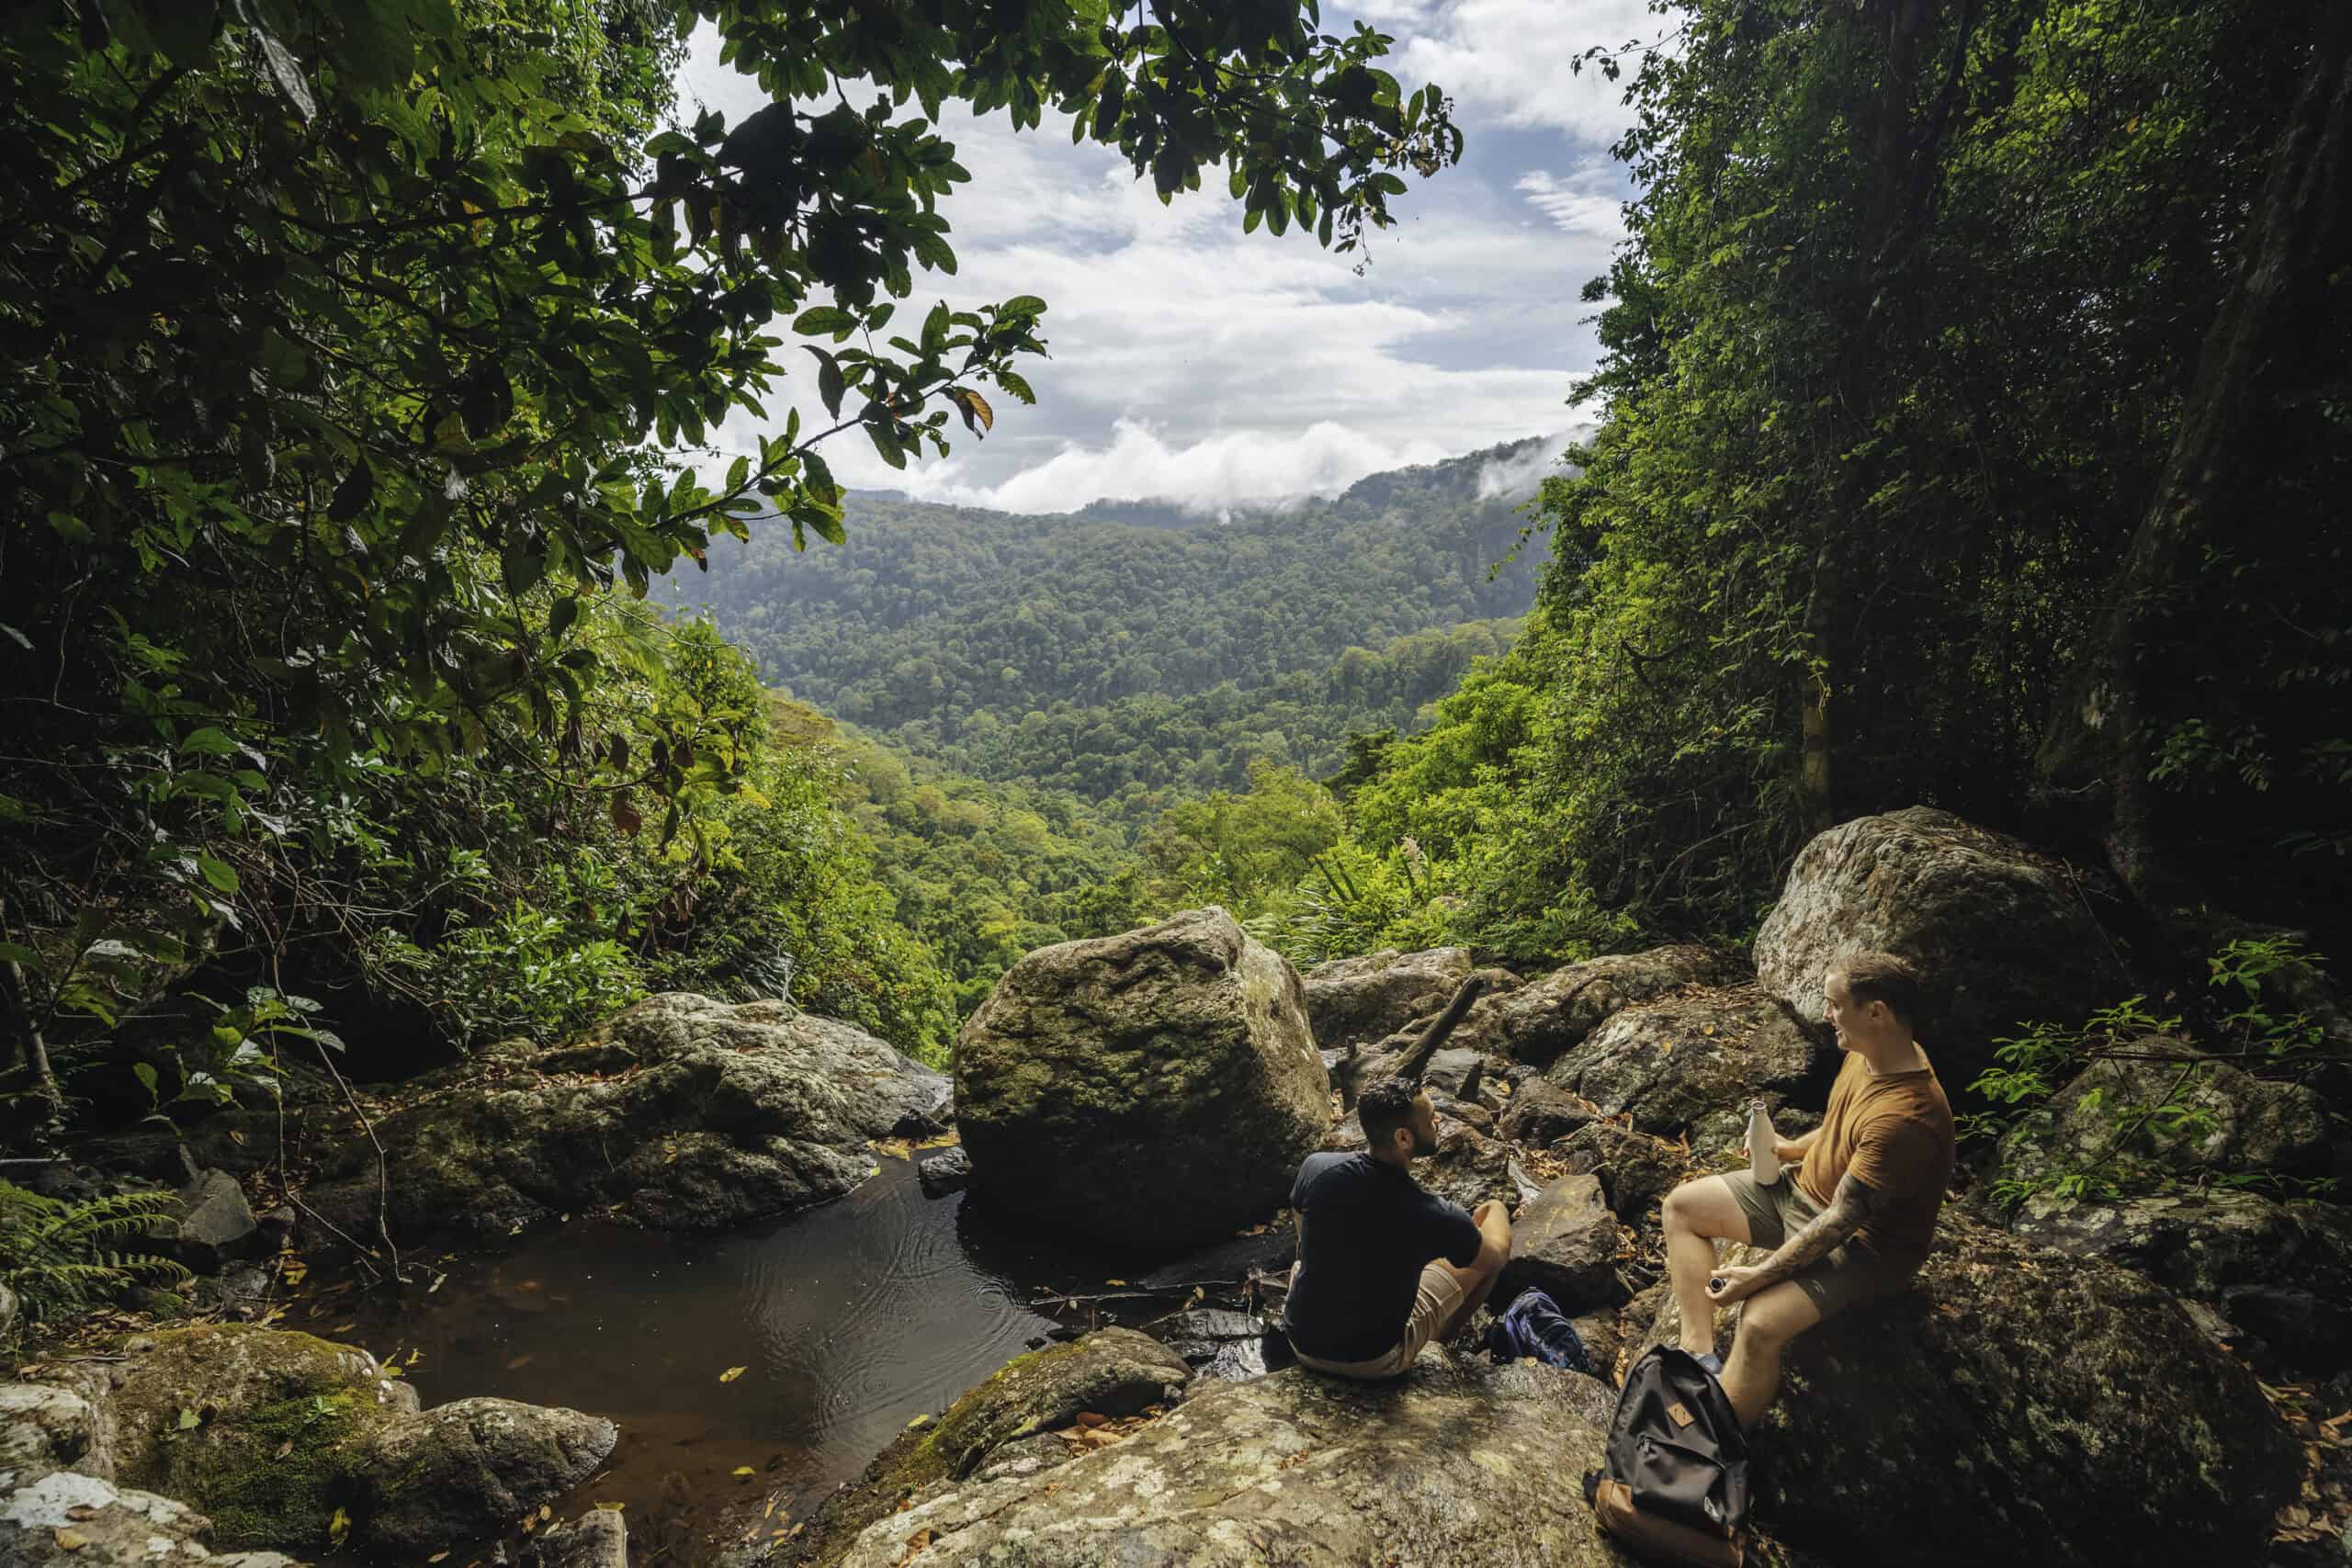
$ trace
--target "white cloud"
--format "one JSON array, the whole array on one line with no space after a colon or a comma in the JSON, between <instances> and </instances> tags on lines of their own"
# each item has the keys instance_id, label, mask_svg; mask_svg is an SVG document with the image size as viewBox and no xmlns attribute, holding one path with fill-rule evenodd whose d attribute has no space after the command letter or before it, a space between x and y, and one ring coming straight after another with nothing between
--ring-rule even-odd
<instances>
[{"instance_id":1,"label":"white cloud","mask_svg":"<svg viewBox=\"0 0 2352 1568\"><path fill-rule=\"evenodd\" d=\"M1543 170L1532 170L1521 176L1514 186L1561 231L1613 243L1625 236L1621 197L1615 190L1615 171L1605 164L1589 166L1564 178Z\"/></svg>"},{"instance_id":2,"label":"white cloud","mask_svg":"<svg viewBox=\"0 0 2352 1568\"><path fill-rule=\"evenodd\" d=\"M1102 446L1072 446L997 486L975 486L957 482L952 464L939 466L915 490L922 498L1025 513L1063 512L1102 498L1155 498L1203 512L1339 492L1368 473L1447 457L1448 448L1433 441L1408 439L1401 444L1327 420L1291 434L1258 429L1239 430L1175 446L1142 421L1122 418L1114 422L1113 440Z\"/></svg>"},{"instance_id":3,"label":"white cloud","mask_svg":"<svg viewBox=\"0 0 2352 1568\"><path fill-rule=\"evenodd\" d=\"M1544 478L1569 471L1561 463L1562 455L1572 446L1589 440L1595 427L1588 423L1561 433L1547 435L1520 454L1488 460L1481 468L1477 488L1478 497L1510 496L1532 496Z\"/></svg>"},{"instance_id":4,"label":"white cloud","mask_svg":"<svg viewBox=\"0 0 2352 1568\"><path fill-rule=\"evenodd\" d=\"M1394 69L1402 80L1434 81L1465 107L1495 110L1508 126L1554 128L1594 143L1612 142L1631 122L1622 83L1610 83L1593 64L1577 68L1577 57L1595 46L1615 49L1657 39L1666 24L1644 0L1379 0L1357 7L1377 25L1394 28L1400 39Z\"/></svg>"},{"instance_id":5,"label":"white cloud","mask_svg":"<svg viewBox=\"0 0 2352 1568\"><path fill-rule=\"evenodd\" d=\"M1594 147L1552 130L1495 130L1518 109L1468 92L1472 81L1509 86L1486 67L1438 78L1464 99L1468 157L1397 204L1400 225L1374 237L1365 271L1299 233L1242 235L1238 209L1215 174L1167 208L1112 150L1069 144L1066 123L1015 134L1001 115L980 119L951 107L944 130L975 179L941 201L960 265L956 276L921 272L902 314L944 298L962 309L1023 293L1045 297L1051 359L1020 366L1041 400L1032 409L991 391L997 426L984 442L950 424L954 454L891 470L854 430L821 449L844 484L1026 511L1067 510L1102 497L1167 497L1203 511L1340 489L1367 473L1561 428L1569 389L1597 353L1577 290L1607 265L1618 237L1618 177ZM1488 60L1522 52L1545 60L1617 31L1578 17L1643 12L1640 6L1384 3L1350 8L1378 22L1398 17L1408 81L1428 73L1409 52L1426 42ZM756 84L720 65L707 28L692 39L682 95L739 118L766 102ZM796 404L806 426L827 424L797 345L782 350L767 432ZM716 440L728 456L754 447L752 421L739 415ZM1509 37L1512 16L1542 39Z\"/></svg>"}]
</instances>

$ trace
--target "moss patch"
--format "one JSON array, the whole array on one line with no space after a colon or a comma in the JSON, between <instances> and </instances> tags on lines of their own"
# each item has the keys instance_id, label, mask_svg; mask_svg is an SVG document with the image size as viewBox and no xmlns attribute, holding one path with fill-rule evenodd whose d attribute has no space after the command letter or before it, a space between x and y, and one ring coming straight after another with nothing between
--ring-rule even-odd
<instances>
[{"instance_id":1,"label":"moss patch","mask_svg":"<svg viewBox=\"0 0 2352 1568\"><path fill-rule=\"evenodd\" d=\"M170 1466L183 1495L213 1520L216 1544L235 1548L264 1546L300 1549L329 1544L333 1514L359 1496L358 1439L380 1419L372 1398L353 1390L287 1399L245 1412L237 1420L186 1433Z\"/></svg>"},{"instance_id":2,"label":"moss patch","mask_svg":"<svg viewBox=\"0 0 2352 1568\"><path fill-rule=\"evenodd\" d=\"M361 1438L395 1414L379 1396L374 1363L364 1353L310 1335L250 1325L210 1325L152 1334L131 1350L132 1365L107 1399L116 1431L122 1483L187 1500L213 1519L219 1545L300 1551L326 1544L332 1513L357 1496L355 1476Z\"/></svg>"}]
</instances>

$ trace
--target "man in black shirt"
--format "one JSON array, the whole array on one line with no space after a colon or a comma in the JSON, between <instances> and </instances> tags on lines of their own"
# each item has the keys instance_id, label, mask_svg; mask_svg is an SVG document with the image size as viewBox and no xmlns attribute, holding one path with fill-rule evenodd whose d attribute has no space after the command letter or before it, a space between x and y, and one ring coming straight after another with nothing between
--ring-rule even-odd
<instances>
[{"instance_id":1,"label":"man in black shirt","mask_svg":"<svg viewBox=\"0 0 2352 1568\"><path fill-rule=\"evenodd\" d=\"M1450 1337L1487 1298L1510 1254L1510 1224L1502 1204L1489 1201L1473 1214L1421 1188L1410 1175L1410 1161L1437 1150L1434 1107L1412 1082L1393 1077L1364 1091L1357 1106L1369 1145L1365 1154L1318 1153L1306 1159L1290 1199L1301 1216L1299 1254L1284 1311L1284 1328L1301 1362L1318 1371L1362 1379L1384 1379L1404 1373L1426 1343Z\"/></svg>"}]
</instances>

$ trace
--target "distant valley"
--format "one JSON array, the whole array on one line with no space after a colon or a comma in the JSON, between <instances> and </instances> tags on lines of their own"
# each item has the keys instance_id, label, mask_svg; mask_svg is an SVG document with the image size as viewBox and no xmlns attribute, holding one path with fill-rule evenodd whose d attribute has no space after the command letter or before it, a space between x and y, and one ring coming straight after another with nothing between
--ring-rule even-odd
<instances>
[{"instance_id":1,"label":"distant valley","mask_svg":"<svg viewBox=\"0 0 2352 1568\"><path fill-rule=\"evenodd\" d=\"M674 575L657 590L672 605L709 615L723 635L752 653L769 682L913 754L986 779L1043 785L1145 814L1159 793L1242 786L1252 761L1265 758L1321 774L1340 764L1350 731L1410 727L1419 709L1452 689L1473 659L1502 651L1532 602L1548 541L1521 537L1523 503L1546 464L1542 441L1521 441L1437 463L1369 476L1337 497L1215 520L1154 502L1101 502L1071 514L1022 515L853 492L846 545L794 551L785 530L755 528L751 544L714 546L708 571Z\"/></svg>"}]
</instances>

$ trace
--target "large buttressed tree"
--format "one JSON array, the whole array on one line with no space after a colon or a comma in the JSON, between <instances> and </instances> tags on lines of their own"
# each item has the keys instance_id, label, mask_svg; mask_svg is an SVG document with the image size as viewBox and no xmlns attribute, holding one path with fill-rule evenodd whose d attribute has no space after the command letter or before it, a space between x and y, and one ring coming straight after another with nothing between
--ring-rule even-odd
<instances>
[{"instance_id":1,"label":"large buttressed tree","mask_svg":"<svg viewBox=\"0 0 2352 1568\"><path fill-rule=\"evenodd\" d=\"M1044 349L1045 301L1025 295L967 311L924 299L924 275L953 273L952 193L967 178L938 121L951 101L1116 147L1166 199L1224 176L1250 229L1301 227L1342 250L1389 220L1388 201L1460 152L1444 100L1378 69L1388 40L1366 28L1327 34L1312 0L1172 0L1115 11L1103 0L57 0L11 8L0 29L0 651L4 651L0 943L7 1031L35 1048L44 1027L119 1012L141 962L180 963L344 852L387 778L514 776L542 790L544 829L598 819L709 858L704 808L742 785L747 716L645 692L646 638L615 623L614 597L753 526L839 539L842 494L823 458L827 437L866 440L889 462L987 431L1003 400L1031 400L1018 366ZM775 99L741 121L673 116L669 78L697 24ZM779 397L824 415L786 418L723 475L676 461Z\"/></svg>"}]
</instances>

